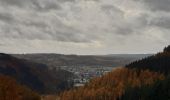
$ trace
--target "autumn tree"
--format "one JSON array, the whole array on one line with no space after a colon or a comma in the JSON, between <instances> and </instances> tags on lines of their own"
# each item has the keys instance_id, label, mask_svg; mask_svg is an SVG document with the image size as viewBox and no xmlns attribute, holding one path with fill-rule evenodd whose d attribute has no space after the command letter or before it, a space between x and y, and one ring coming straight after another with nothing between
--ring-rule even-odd
<instances>
[{"instance_id":1,"label":"autumn tree","mask_svg":"<svg viewBox=\"0 0 170 100\"><path fill-rule=\"evenodd\" d=\"M7 76L1 75L0 76L0 100L40 100L40 97L37 95L39 94L37 94L31 90L25 87L18 84L17 83L15 80Z\"/></svg>"}]
</instances>

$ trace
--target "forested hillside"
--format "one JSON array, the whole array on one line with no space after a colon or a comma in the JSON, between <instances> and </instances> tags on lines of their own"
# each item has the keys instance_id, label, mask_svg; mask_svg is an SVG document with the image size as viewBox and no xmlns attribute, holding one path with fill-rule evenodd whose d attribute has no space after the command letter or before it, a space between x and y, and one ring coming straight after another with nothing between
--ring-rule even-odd
<instances>
[{"instance_id":1,"label":"forested hillside","mask_svg":"<svg viewBox=\"0 0 170 100\"><path fill-rule=\"evenodd\" d=\"M170 46L169 46L164 49L164 51L155 55L132 63L128 65L127 64L125 68L121 68L113 71L102 77L101 77L94 79L83 87L81 87L77 89L71 89L73 90L63 92L60 96L60 100L169 100L170 98L170 80L169 76L170 64L170 54L169 49L170 51Z\"/></svg>"},{"instance_id":2,"label":"forested hillside","mask_svg":"<svg viewBox=\"0 0 170 100\"><path fill-rule=\"evenodd\" d=\"M170 46L166 47L165 47L163 52L161 52L157 54L143 59L138 61L133 62L130 64L126 65L127 68L133 68L141 70L141 69L145 70L143 69L148 69L154 71L163 73L168 74L170 73Z\"/></svg>"},{"instance_id":3,"label":"forested hillside","mask_svg":"<svg viewBox=\"0 0 170 100\"><path fill-rule=\"evenodd\" d=\"M0 100L39 100L41 99L39 95L31 90L27 88L24 86L19 85L13 78L7 76L1 75L0 76Z\"/></svg>"},{"instance_id":4,"label":"forested hillside","mask_svg":"<svg viewBox=\"0 0 170 100\"><path fill-rule=\"evenodd\" d=\"M46 65L38 63L31 62L23 59L19 59L7 54L2 54L1 52L0 57L0 74L6 75L14 78L17 82L30 88L31 89L40 93L56 93L64 89L70 88L67 86L69 86L67 80L73 76L73 74L69 72L62 70L50 70Z\"/></svg>"}]
</instances>

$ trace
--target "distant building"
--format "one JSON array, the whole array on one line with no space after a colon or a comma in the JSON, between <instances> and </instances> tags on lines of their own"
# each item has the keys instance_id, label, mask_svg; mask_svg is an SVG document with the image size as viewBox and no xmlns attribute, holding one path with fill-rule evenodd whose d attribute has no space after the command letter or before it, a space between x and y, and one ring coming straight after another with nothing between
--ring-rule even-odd
<instances>
[{"instance_id":1,"label":"distant building","mask_svg":"<svg viewBox=\"0 0 170 100\"><path fill-rule=\"evenodd\" d=\"M76 83L78 84L74 84L74 87L81 87L85 85L86 84Z\"/></svg>"}]
</instances>

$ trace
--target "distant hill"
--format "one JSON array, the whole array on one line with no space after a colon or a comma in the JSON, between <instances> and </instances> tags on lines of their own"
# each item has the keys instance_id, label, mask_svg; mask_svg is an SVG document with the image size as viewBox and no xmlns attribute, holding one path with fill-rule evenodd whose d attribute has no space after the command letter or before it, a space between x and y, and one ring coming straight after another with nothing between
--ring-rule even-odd
<instances>
[{"instance_id":1,"label":"distant hill","mask_svg":"<svg viewBox=\"0 0 170 100\"><path fill-rule=\"evenodd\" d=\"M155 55L153 54L111 54L107 55L104 55L108 57L122 58L131 58L132 59L133 57L134 61L136 58L136 60L144 58L150 56Z\"/></svg>"},{"instance_id":2,"label":"distant hill","mask_svg":"<svg viewBox=\"0 0 170 100\"><path fill-rule=\"evenodd\" d=\"M40 93L53 93L61 90L67 88L68 84L67 83L67 79L72 77L73 75L72 73L62 70L51 70L44 64L37 63L22 59L16 58L10 55L6 54L0 53L0 74L6 75L12 77L18 81L21 85L25 85L32 89L33 90L37 91Z\"/></svg>"},{"instance_id":3,"label":"distant hill","mask_svg":"<svg viewBox=\"0 0 170 100\"><path fill-rule=\"evenodd\" d=\"M103 55L99 56L91 55L87 56L77 55L70 55L54 54L23 54L16 54L15 57L22 58L35 61L36 62L38 62L46 64L49 66L55 67L62 66L106 66L113 67L122 66L136 60L149 56L151 54L124 54L108 55Z\"/></svg>"}]
</instances>

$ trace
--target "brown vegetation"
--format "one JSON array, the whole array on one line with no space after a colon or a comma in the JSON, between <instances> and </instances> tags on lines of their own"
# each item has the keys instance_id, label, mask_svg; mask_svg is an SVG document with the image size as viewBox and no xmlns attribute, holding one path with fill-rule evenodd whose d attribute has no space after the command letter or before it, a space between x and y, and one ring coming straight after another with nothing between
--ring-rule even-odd
<instances>
[{"instance_id":1,"label":"brown vegetation","mask_svg":"<svg viewBox=\"0 0 170 100\"><path fill-rule=\"evenodd\" d=\"M153 84L156 80L160 80L164 79L164 75L160 74L156 72L152 72L148 70L144 70L138 71L134 69L121 68L116 70L115 70L100 78L97 78L91 81L90 83L83 87L81 87L77 89L73 89L69 91L65 91L65 92L61 94L61 100L115 100L120 99L123 94L124 93L126 88L131 87L140 87L143 85L148 85Z\"/></svg>"},{"instance_id":2,"label":"brown vegetation","mask_svg":"<svg viewBox=\"0 0 170 100\"><path fill-rule=\"evenodd\" d=\"M17 83L15 80L7 76L1 75L0 76L0 100L40 100L40 96L39 98L38 94L35 93L29 89L25 87L18 84Z\"/></svg>"}]
</instances>

